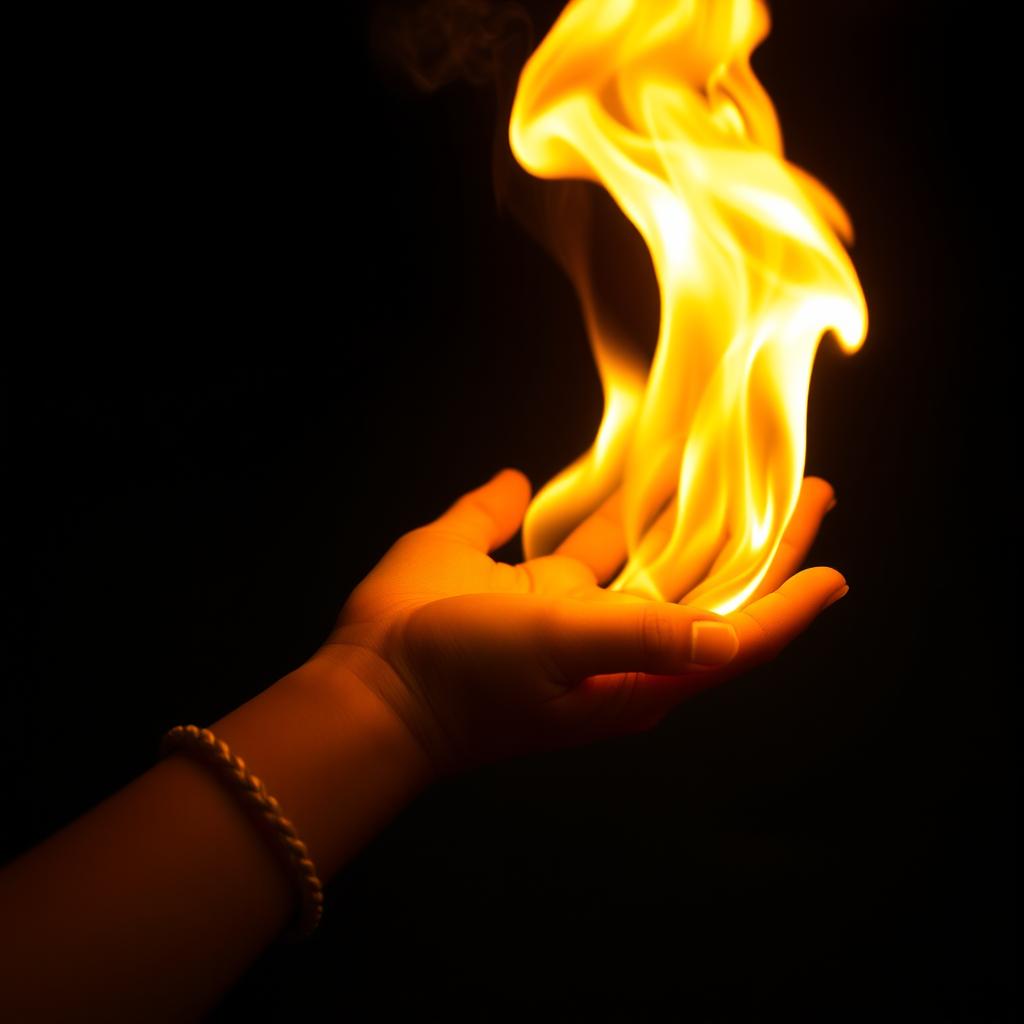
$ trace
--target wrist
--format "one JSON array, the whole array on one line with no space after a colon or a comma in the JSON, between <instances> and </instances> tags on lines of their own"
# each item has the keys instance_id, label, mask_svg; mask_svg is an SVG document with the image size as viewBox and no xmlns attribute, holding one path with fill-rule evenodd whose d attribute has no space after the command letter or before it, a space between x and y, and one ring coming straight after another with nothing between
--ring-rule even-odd
<instances>
[{"instance_id":1,"label":"wrist","mask_svg":"<svg viewBox=\"0 0 1024 1024\"><path fill-rule=\"evenodd\" d=\"M404 767L411 788L418 793L438 780L442 774L431 751L431 744L424 741L420 720L410 700L403 701L400 695L407 692L396 671L375 650L362 644L330 642L322 647L299 668L280 681L307 693L310 701L326 712L336 706L338 711L361 721L368 734L379 738L383 750Z\"/></svg>"},{"instance_id":2,"label":"wrist","mask_svg":"<svg viewBox=\"0 0 1024 1024\"><path fill-rule=\"evenodd\" d=\"M223 740L263 782L306 845L322 880L326 881L434 780L429 762L396 715L360 681L356 659L332 654L326 657L316 656L210 727L215 736Z\"/></svg>"},{"instance_id":3,"label":"wrist","mask_svg":"<svg viewBox=\"0 0 1024 1024\"><path fill-rule=\"evenodd\" d=\"M391 659L378 652L379 635L372 640L349 629L343 640L338 632L303 667L326 679L338 674L342 677L353 677L401 724L406 735L415 745L421 756L427 784L455 775L465 767L457 755L450 738L435 716L432 703L408 672L400 672Z\"/></svg>"}]
</instances>

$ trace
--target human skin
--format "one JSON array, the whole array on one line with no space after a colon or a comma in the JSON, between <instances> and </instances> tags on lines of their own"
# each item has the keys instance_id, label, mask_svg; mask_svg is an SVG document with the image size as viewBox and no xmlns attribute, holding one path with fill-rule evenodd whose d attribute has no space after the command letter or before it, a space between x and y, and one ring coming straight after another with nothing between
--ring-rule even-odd
<instances>
[{"instance_id":1,"label":"human skin","mask_svg":"<svg viewBox=\"0 0 1024 1024\"><path fill-rule=\"evenodd\" d=\"M834 498L827 482L807 477L780 552L752 604L727 617L604 589L625 555L615 495L551 555L514 566L493 561L488 554L517 533L531 493L523 474L505 469L432 522L401 537L345 603L331 636L307 662L210 727L260 777L304 840L323 881L328 881L391 819L434 782L490 761L649 729L687 697L770 659L846 591L844 578L822 566L795 574ZM289 879L228 789L206 767L180 753L169 757L0 872L0 1020L191 1020L208 1010L293 918L296 899Z\"/></svg>"}]
</instances>

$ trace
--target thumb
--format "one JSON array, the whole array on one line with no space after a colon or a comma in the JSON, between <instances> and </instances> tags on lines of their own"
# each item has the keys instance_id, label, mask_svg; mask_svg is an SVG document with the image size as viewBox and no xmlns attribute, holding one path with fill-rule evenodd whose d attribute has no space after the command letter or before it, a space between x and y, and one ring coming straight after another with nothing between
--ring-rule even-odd
<instances>
[{"instance_id":1,"label":"thumb","mask_svg":"<svg viewBox=\"0 0 1024 1024\"><path fill-rule=\"evenodd\" d=\"M522 611L527 620L519 625L537 643L565 682L573 684L588 676L627 672L652 673L677 673L697 665L723 665L732 660L739 648L735 628L723 618L710 613L667 602L645 601L624 603L595 600L554 599L549 602L529 602Z\"/></svg>"},{"instance_id":2,"label":"thumb","mask_svg":"<svg viewBox=\"0 0 1024 1024\"><path fill-rule=\"evenodd\" d=\"M577 686L585 677L626 672L665 674L681 673L698 665L722 665L732 660L738 648L736 631L728 621L714 614L666 602L648 601L625 602L551 597L528 594L466 594L435 601L413 613L405 627L406 638L414 651L427 652L433 665L448 663L470 667L474 674L512 675L521 682L524 672L538 680L542 677L561 688Z\"/></svg>"}]
</instances>

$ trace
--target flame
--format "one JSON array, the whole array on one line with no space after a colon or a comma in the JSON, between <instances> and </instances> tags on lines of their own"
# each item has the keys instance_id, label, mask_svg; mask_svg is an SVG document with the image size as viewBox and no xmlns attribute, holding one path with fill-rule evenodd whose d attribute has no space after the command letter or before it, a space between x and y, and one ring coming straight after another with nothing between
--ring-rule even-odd
<instances>
[{"instance_id":1,"label":"flame","mask_svg":"<svg viewBox=\"0 0 1024 1024\"><path fill-rule=\"evenodd\" d=\"M547 484L530 504L523 530L527 557L546 553L620 487L629 560L610 587L726 613L747 603L766 573L797 502L805 458L807 397L815 351L824 332L832 330L844 352L856 352L866 336L868 310L854 269L839 239L852 242L852 228L840 203L817 181L784 159L778 120L770 99L750 69L750 54L769 32L768 9L757 0L572 0L521 73L510 122L512 152L526 170L541 178L587 179L603 186L644 238L651 255L662 302L656 351L648 366L626 340L602 328L590 289L578 289L604 392L604 414L591 449Z\"/></svg>"}]
</instances>

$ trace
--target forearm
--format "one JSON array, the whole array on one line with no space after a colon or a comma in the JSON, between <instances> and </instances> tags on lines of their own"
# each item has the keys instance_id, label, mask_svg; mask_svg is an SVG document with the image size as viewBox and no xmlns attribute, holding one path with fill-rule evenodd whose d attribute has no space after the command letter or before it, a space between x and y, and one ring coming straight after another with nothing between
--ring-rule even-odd
<instances>
[{"instance_id":1,"label":"forearm","mask_svg":"<svg viewBox=\"0 0 1024 1024\"><path fill-rule=\"evenodd\" d=\"M210 769L181 754L173 755L0 873L0 899L4 920L0 1016L6 1019L75 1018L168 1020L193 1018L214 1002L288 922L295 909L295 895L285 872L232 794ZM329 650L210 727L262 780L295 826L325 882L430 781L429 765L398 719L352 673L351 652Z\"/></svg>"}]
</instances>

